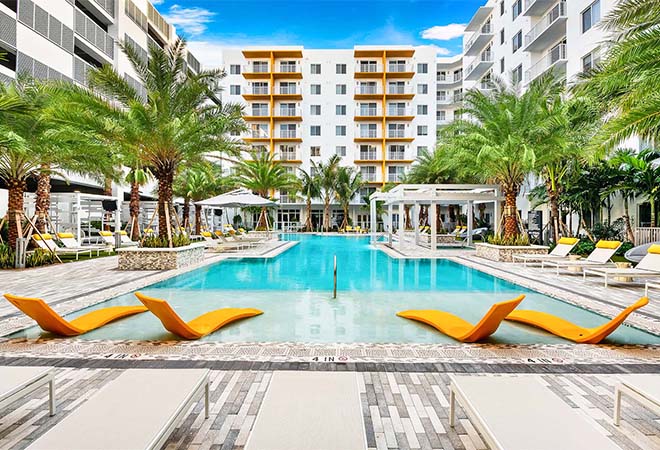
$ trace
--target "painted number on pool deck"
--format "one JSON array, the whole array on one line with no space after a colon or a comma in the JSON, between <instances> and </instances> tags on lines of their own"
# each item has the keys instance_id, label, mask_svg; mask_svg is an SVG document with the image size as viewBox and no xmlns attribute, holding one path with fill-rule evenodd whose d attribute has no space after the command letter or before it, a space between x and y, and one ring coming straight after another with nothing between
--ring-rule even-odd
<instances>
[{"instance_id":1,"label":"painted number on pool deck","mask_svg":"<svg viewBox=\"0 0 660 450\"><path fill-rule=\"evenodd\" d=\"M324 356L322 357L313 357L312 356L311 361L318 362L324 362L343 363L347 363L349 360L349 358L345 356L337 356L339 357L331 356Z\"/></svg>"}]
</instances>

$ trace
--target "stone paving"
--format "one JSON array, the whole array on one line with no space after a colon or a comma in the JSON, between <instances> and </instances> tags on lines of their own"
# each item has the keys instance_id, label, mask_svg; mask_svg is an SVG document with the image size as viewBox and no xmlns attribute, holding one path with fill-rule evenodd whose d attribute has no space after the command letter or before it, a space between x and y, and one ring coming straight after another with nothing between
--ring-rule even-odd
<instances>
[{"instance_id":1,"label":"stone paving","mask_svg":"<svg viewBox=\"0 0 660 450\"><path fill-rule=\"evenodd\" d=\"M463 450L486 449L484 442L459 406L456 427L451 429L448 422L448 373L358 372L362 413L364 418L366 442L369 450L401 449L448 450ZM162 449L229 450L243 450L270 381L273 371L211 370L211 415L205 421L202 402L192 407L184 421L173 433ZM634 403L624 400L621 426L612 425L613 391L617 376L603 375L562 375L535 375L553 392L624 450L649 450L660 449L660 417ZM95 368L60 368L56 374L56 390L58 398L58 413L52 418L48 416L47 389L39 390L7 407L0 418L0 449L23 449L121 373L121 369ZM498 372L483 376L502 376Z\"/></svg>"}]
</instances>

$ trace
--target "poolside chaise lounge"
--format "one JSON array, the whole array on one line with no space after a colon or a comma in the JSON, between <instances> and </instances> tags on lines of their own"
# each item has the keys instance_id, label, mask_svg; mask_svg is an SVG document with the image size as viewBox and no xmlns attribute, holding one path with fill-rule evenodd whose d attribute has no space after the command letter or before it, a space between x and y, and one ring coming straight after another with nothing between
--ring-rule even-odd
<instances>
[{"instance_id":1,"label":"poolside chaise lounge","mask_svg":"<svg viewBox=\"0 0 660 450\"><path fill-rule=\"evenodd\" d=\"M139 246L139 243L131 240L126 231L121 230L117 233L120 237L121 247ZM114 247L115 247L115 233L108 231L99 231L99 234L102 238L105 243Z\"/></svg>"},{"instance_id":2,"label":"poolside chaise lounge","mask_svg":"<svg viewBox=\"0 0 660 450\"><path fill-rule=\"evenodd\" d=\"M617 282L623 282L622 278L649 278L660 277L660 244L656 244L649 247L648 252L634 268L602 268L584 269L583 276L585 280L588 274L600 276L605 278L604 284L607 288L610 277L617 277Z\"/></svg>"},{"instance_id":3,"label":"poolside chaise lounge","mask_svg":"<svg viewBox=\"0 0 660 450\"><path fill-rule=\"evenodd\" d=\"M614 424L618 426L620 422L622 394L625 394L638 403L653 411L656 414L660 414L660 376L656 374L632 374L628 375L619 375L619 383L615 386L614 397L614 403L613 420Z\"/></svg>"},{"instance_id":4,"label":"poolside chaise lounge","mask_svg":"<svg viewBox=\"0 0 660 450\"><path fill-rule=\"evenodd\" d=\"M512 311L506 318L506 320L514 321L540 328L560 337L579 343L596 344L600 342L617 329L632 312L648 304L649 301L647 297L642 297L638 301L626 308L614 318L608 322L600 326L592 328L583 328L559 317L541 311L521 310Z\"/></svg>"},{"instance_id":5,"label":"poolside chaise lounge","mask_svg":"<svg viewBox=\"0 0 660 450\"><path fill-rule=\"evenodd\" d=\"M49 408L51 417L55 414L56 408L54 386L54 369L51 367L34 367L4 366L0 368L0 410L16 401L25 397L34 391L48 384L49 392Z\"/></svg>"},{"instance_id":6,"label":"poolside chaise lounge","mask_svg":"<svg viewBox=\"0 0 660 450\"><path fill-rule=\"evenodd\" d=\"M63 244L66 249L76 250L81 249L96 251L98 257L101 251L108 253L112 253L114 250L111 246L107 245L94 245L82 246L75 237L73 233L57 233L58 240Z\"/></svg>"},{"instance_id":7,"label":"poolside chaise lounge","mask_svg":"<svg viewBox=\"0 0 660 450\"><path fill-rule=\"evenodd\" d=\"M52 235L48 233L43 233L39 234L33 234L32 238L39 248L60 255L75 255L77 261L79 258L80 254L89 254L90 258L92 255L92 249L88 248L60 248L55 242Z\"/></svg>"},{"instance_id":8,"label":"poolside chaise lounge","mask_svg":"<svg viewBox=\"0 0 660 450\"><path fill-rule=\"evenodd\" d=\"M558 276L561 268L577 268L582 269L590 267L594 267L613 266L611 259L622 244L620 241L609 241L601 240L596 243L595 249L584 259L580 260L561 259L545 261L541 261L541 266L543 269L546 265L555 267Z\"/></svg>"},{"instance_id":9,"label":"poolside chaise lounge","mask_svg":"<svg viewBox=\"0 0 660 450\"><path fill-rule=\"evenodd\" d=\"M160 449L177 426L189 415L191 407L197 404L201 398L205 398L205 418L209 418L209 369L129 369L107 384L58 423L33 442L28 448L32 450L148 450Z\"/></svg>"},{"instance_id":10,"label":"poolside chaise lounge","mask_svg":"<svg viewBox=\"0 0 660 450\"><path fill-rule=\"evenodd\" d=\"M3 294L6 299L25 314L35 320L42 329L51 333L64 336L77 336L98 328L118 319L147 311L147 308L140 306L118 306L103 308L87 313L70 321L66 320L52 309L49 305L41 299L35 298L21 297L10 294Z\"/></svg>"},{"instance_id":11,"label":"poolside chaise lounge","mask_svg":"<svg viewBox=\"0 0 660 450\"><path fill-rule=\"evenodd\" d=\"M586 414L581 413L560 398L543 384L540 379L533 375L513 376L487 376L449 375L450 380L449 419L451 428L455 426L456 402L460 404L466 413L471 423L482 436L489 449L494 450L622 450L616 444L605 436L603 432L585 418Z\"/></svg>"},{"instance_id":12,"label":"poolside chaise lounge","mask_svg":"<svg viewBox=\"0 0 660 450\"><path fill-rule=\"evenodd\" d=\"M507 315L516 308L525 297L523 294L514 299L494 304L476 325L474 325L450 313L436 310L408 310L397 313L398 316L425 323L435 328L439 331L461 342L476 342L485 339L494 333Z\"/></svg>"},{"instance_id":13,"label":"poolside chaise lounge","mask_svg":"<svg viewBox=\"0 0 660 450\"><path fill-rule=\"evenodd\" d=\"M513 262L522 261L525 266L529 262L539 262L550 261L550 260L566 258L572 249L576 246L579 241L578 238L561 237L555 247L549 254L542 255L536 254L520 254L512 256Z\"/></svg>"},{"instance_id":14,"label":"poolside chaise lounge","mask_svg":"<svg viewBox=\"0 0 660 450\"><path fill-rule=\"evenodd\" d=\"M172 308L165 300L155 298L136 292L136 296L162 323L165 328L172 333L185 339L198 339L213 332L226 325L237 320L252 317L264 313L258 309L248 308L224 308L208 312L188 322L184 321Z\"/></svg>"}]
</instances>

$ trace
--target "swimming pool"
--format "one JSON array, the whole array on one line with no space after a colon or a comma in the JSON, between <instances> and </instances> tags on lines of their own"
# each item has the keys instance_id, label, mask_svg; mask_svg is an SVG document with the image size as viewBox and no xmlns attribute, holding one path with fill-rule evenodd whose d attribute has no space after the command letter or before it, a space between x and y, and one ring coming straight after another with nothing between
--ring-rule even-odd
<instances>
[{"instance_id":1,"label":"swimming pool","mask_svg":"<svg viewBox=\"0 0 660 450\"><path fill-rule=\"evenodd\" d=\"M448 260L405 260L393 259L370 245L368 237L300 235L290 234L281 238L300 242L274 259L231 259L201 268L142 289L145 294L167 300L186 321L210 310L228 307L250 307L264 310L263 315L233 323L204 338L209 341L346 343L351 342L378 343L456 343L452 339L423 324L398 317L395 312L408 309L438 309L450 312L474 323L488 310L492 303L513 298L523 293L527 296L520 307L553 313L584 326L597 326L607 320L601 316ZM164 330L155 315L145 313L124 319L78 337L84 339L172 340L177 338ZM569 343L542 331L506 321L488 342L497 343ZM621 344L660 344L660 338L631 327L620 327L606 342ZM140 304L133 294L127 294L70 315L70 319L100 307ZM333 258L336 254L338 271L338 299L332 299L333 277ZM15 334L11 337L37 337L43 332L36 327Z\"/></svg>"}]
</instances>

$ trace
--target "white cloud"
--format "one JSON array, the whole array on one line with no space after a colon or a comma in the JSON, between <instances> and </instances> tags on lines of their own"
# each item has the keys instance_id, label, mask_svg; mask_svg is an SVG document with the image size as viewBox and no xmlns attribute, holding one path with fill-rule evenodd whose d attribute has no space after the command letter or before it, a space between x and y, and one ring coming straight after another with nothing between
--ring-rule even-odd
<instances>
[{"instance_id":1,"label":"white cloud","mask_svg":"<svg viewBox=\"0 0 660 450\"><path fill-rule=\"evenodd\" d=\"M185 8L176 4L171 6L168 13L163 15L167 21L181 31L191 36L196 36L205 32L208 24L212 22L215 15L215 13L207 9L196 7Z\"/></svg>"},{"instance_id":2,"label":"white cloud","mask_svg":"<svg viewBox=\"0 0 660 450\"><path fill-rule=\"evenodd\" d=\"M421 32L421 37L424 39L435 40L439 40L444 41L454 39L463 36L465 25L463 24L457 24L453 24L436 26L426 29Z\"/></svg>"},{"instance_id":3,"label":"white cloud","mask_svg":"<svg viewBox=\"0 0 660 450\"><path fill-rule=\"evenodd\" d=\"M162 4L165 1L163 0L151 0L152 5L154 5L154 6Z\"/></svg>"},{"instance_id":4,"label":"white cloud","mask_svg":"<svg viewBox=\"0 0 660 450\"><path fill-rule=\"evenodd\" d=\"M452 56L456 53L454 51L445 47L440 47L432 44L430 45L422 45L418 47L422 47L429 48L435 50L437 56Z\"/></svg>"}]
</instances>

